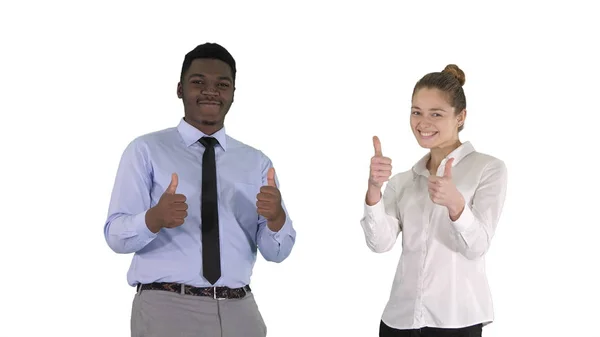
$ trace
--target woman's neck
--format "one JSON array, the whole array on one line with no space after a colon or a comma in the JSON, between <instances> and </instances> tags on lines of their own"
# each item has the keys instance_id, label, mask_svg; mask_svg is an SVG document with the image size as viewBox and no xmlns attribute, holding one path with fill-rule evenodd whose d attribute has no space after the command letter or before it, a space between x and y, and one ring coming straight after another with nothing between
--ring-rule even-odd
<instances>
[{"instance_id":1,"label":"woman's neck","mask_svg":"<svg viewBox=\"0 0 600 337\"><path fill-rule=\"evenodd\" d=\"M445 157L460 146L463 144L459 141L461 140L457 140L449 145L440 146L442 147L432 148L430 151L430 157L427 164L427 169L434 174L437 170L442 161Z\"/></svg>"}]
</instances>

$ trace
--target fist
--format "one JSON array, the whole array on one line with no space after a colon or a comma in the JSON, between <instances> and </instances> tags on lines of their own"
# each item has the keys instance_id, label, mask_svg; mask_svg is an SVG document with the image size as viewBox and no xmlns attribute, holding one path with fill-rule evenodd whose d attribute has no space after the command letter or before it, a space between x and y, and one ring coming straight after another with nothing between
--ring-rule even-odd
<instances>
[{"instance_id":1,"label":"fist","mask_svg":"<svg viewBox=\"0 0 600 337\"><path fill-rule=\"evenodd\" d=\"M452 164L455 158L451 158L446 163L443 177L435 176L429 176L428 186L428 190L431 200L436 204L447 207L449 209L459 208L462 203L464 206L464 201L461 193L460 193L452 180Z\"/></svg>"},{"instance_id":2,"label":"fist","mask_svg":"<svg viewBox=\"0 0 600 337\"><path fill-rule=\"evenodd\" d=\"M371 159L369 181L369 185L377 189L381 189L381 188L386 181L388 181L391 176L392 172L392 160L389 158L382 155L381 145L380 141L377 136L373 136L373 144L375 152L374 156Z\"/></svg>"},{"instance_id":3,"label":"fist","mask_svg":"<svg viewBox=\"0 0 600 337\"><path fill-rule=\"evenodd\" d=\"M267 174L267 185L260 188L260 191L257 195L257 200L256 205L258 214L264 217L269 221L273 221L281 219L285 214L281 205L281 195L275 183L275 172L274 168L270 168Z\"/></svg>"},{"instance_id":4,"label":"fist","mask_svg":"<svg viewBox=\"0 0 600 337\"><path fill-rule=\"evenodd\" d=\"M153 232L157 232L162 228L173 228L182 225L188 214L187 212L188 206L186 203L186 197L181 194L177 194L176 191L178 184L178 177L176 173L173 173L171 181L168 187L159 200L156 206L151 210L151 224L150 228Z\"/></svg>"}]
</instances>

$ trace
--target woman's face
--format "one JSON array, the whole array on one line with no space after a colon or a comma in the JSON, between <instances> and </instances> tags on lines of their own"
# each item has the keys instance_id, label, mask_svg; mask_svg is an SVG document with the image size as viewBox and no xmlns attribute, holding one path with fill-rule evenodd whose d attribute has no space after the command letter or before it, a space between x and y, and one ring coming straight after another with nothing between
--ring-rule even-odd
<instances>
[{"instance_id":1,"label":"woman's face","mask_svg":"<svg viewBox=\"0 0 600 337\"><path fill-rule=\"evenodd\" d=\"M413 97L412 102L410 122L412 131L421 147L429 149L436 148L441 148L452 145L458 140L458 127L463 123L466 116L466 111L464 110L457 116L455 110L448 102L447 95L438 89L426 88L422 88L417 91Z\"/></svg>"}]
</instances>

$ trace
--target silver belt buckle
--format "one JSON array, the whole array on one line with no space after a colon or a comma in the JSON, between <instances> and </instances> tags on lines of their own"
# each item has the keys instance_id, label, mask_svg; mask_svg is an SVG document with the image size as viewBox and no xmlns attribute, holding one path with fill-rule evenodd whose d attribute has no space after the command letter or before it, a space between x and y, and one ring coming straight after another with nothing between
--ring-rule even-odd
<instances>
[{"instance_id":1,"label":"silver belt buckle","mask_svg":"<svg viewBox=\"0 0 600 337\"><path fill-rule=\"evenodd\" d=\"M216 300L224 300L227 298L221 298L217 296L217 287L213 287L213 298Z\"/></svg>"}]
</instances>

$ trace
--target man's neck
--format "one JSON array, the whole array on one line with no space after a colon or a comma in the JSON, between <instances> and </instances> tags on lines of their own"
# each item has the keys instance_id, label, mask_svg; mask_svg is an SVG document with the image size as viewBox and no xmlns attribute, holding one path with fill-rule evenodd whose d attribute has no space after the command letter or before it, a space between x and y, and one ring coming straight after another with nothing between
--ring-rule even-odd
<instances>
[{"instance_id":1,"label":"man's neck","mask_svg":"<svg viewBox=\"0 0 600 337\"><path fill-rule=\"evenodd\" d=\"M223 125L216 126L212 125L199 125L201 126L197 126L196 128L206 135L212 135L222 129Z\"/></svg>"},{"instance_id":2,"label":"man's neck","mask_svg":"<svg viewBox=\"0 0 600 337\"><path fill-rule=\"evenodd\" d=\"M217 132L223 128L223 124L222 123L212 124L208 124L198 123L188 119L187 120L184 116L184 119L187 123L191 125L206 135L212 135Z\"/></svg>"}]
</instances>

